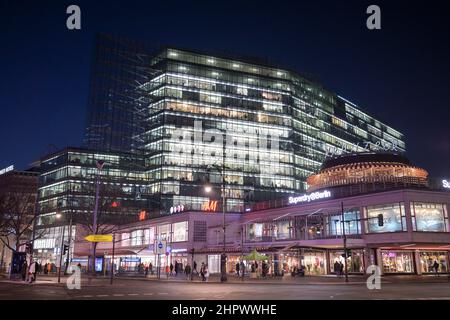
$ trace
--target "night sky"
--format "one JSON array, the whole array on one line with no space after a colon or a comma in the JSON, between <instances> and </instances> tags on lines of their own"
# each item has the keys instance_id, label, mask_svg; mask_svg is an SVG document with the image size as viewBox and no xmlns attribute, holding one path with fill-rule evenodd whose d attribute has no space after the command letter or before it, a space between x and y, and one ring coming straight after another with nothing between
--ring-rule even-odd
<instances>
[{"instance_id":1,"label":"night sky","mask_svg":"<svg viewBox=\"0 0 450 320\"><path fill-rule=\"evenodd\" d=\"M428 170L432 176L450 177L450 34L449 11L444 1L426 1L420 6L410 1L297 1L292 3L280 1L116 1L8 1L2 0L0 6L0 169L11 164L22 170L45 154L67 146L80 146L86 114L90 70L95 34L101 32L151 42L201 50L227 51L231 53L261 57L311 76L325 86L360 106L363 110L405 134L408 158L415 164ZM70 32L66 27L66 7L72 4L80 5L82 14L82 30ZM369 31L366 27L366 8L371 4L380 5L382 15L382 30Z\"/></svg>"}]
</instances>

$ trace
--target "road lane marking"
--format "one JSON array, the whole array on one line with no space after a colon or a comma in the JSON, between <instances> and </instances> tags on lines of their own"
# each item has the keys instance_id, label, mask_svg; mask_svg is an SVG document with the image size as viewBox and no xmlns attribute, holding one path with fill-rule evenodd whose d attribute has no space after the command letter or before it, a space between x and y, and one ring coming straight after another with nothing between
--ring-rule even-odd
<instances>
[{"instance_id":1,"label":"road lane marking","mask_svg":"<svg viewBox=\"0 0 450 320\"><path fill-rule=\"evenodd\" d=\"M107 297L110 295L102 294L100 294L95 296L99 297Z\"/></svg>"},{"instance_id":2,"label":"road lane marking","mask_svg":"<svg viewBox=\"0 0 450 320\"><path fill-rule=\"evenodd\" d=\"M149 296L151 296L155 294L153 293L144 293L144 295Z\"/></svg>"},{"instance_id":3,"label":"road lane marking","mask_svg":"<svg viewBox=\"0 0 450 320\"><path fill-rule=\"evenodd\" d=\"M158 295L168 295L168 293L158 293Z\"/></svg>"},{"instance_id":4,"label":"road lane marking","mask_svg":"<svg viewBox=\"0 0 450 320\"><path fill-rule=\"evenodd\" d=\"M80 297L89 298L93 297L93 295L92 295L84 295Z\"/></svg>"},{"instance_id":5,"label":"road lane marking","mask_svg":"<svg viewBox=\"0 0 450 320\"><path fill-rule=\"evenodd\" d=\"M113 296L121 297L125 295L123 294L113 294Z\"/></svg>"},{"instance_id":6,"label":"road lane marking","mask_svg":"<svg viewBox=\"0 0 450 320\"><path fill-rule=\"evenodd\" d=\"M130 296L137 296L140 294L134 293L131 293L126 295Z\"/></svg>"}]
</instances>

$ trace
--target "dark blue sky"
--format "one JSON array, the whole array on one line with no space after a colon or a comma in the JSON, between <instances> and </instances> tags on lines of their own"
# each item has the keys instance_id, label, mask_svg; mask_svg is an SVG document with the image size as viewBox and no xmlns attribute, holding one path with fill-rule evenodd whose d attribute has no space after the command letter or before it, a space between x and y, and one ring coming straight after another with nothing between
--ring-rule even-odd
<instances>
[{"instance_id":1,"label":"dark blue sky","mask_svg":"<svg viewBox=\"0 0 450 320\"><path fill-rule=\"evenodd\" d=\"M217 50L266 58L312 76L332 90L361 106L364 110L404 133L406 137L408 155L412 162L429 170L432 176L450 176L450 59L448 11L444 1L428 1L419 6L409 1L298 1L294 2L272 1L54 1L2 1L0 7L0 111L0 168L13 164L22 168L55 148L80 145L84 126L89 82L89 70L93 53L94 35L101 32L154 42L201 50ZM66 7L71 4L79 4L82 12L82 31L70 31L66 29ZM370 31L365 27L367 6L376 3L382 8L382 30Z\"/></svg>"}]
</instances>

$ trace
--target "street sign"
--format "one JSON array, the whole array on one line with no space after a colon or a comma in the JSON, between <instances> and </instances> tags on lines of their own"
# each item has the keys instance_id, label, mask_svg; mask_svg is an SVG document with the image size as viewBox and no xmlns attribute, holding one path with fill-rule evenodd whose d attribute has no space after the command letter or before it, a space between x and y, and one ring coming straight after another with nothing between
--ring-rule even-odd
<instances>
[{"instance_id":1,"label":"street sign","mask_svg":"<svg viewBox=\"0 0 450 320\"><path fill-rule=\"evenodd\" d=\"M112 234L107 234L105 235L89 235L84 238L86 240L90 242L111 242L113 241L113 237Z\"/></svg>"},{"instance_id":2,"label":"street sign","mask_svg":"<svg viewBox=\"0 0 450 320\"><path fill-rule=\"evenodd\" d=\"M156 241L155 246L157 255L158 254L164 254L167 250L166 251L167 243L165 240L158 240L160 241Z\"/></svg>"}]
</instances>

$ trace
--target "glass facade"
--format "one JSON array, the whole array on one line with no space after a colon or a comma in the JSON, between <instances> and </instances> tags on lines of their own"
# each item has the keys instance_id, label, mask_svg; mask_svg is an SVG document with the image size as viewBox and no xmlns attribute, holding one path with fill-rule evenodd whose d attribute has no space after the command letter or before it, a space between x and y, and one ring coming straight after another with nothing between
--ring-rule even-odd
<instances>
[{"instance_id":1,"label":"glass facade","mask_svg":"<svg viewBox=\"0 0 450 320\"><path fill-rule=\"evenodd\" d=\"M141 169L144 162L143 158L131 153L110 153L83 149L69 148L42 159L38 193L39 215L38 224L47 226L63 222L69 223L70 218L73 218L73 222L88 225L92 218L95 202L96 186L98 180L99 188L98 223L104 225L108 223L122 224L137 221L140 210L157 210L158 206L150 201L150 195L151 191L146 184L146 174ZM104 162L103 168L99 170L96 163L100 160ZM57 214L62 216L61 220L56 219Z\"/></svg>"},{"instance_id":2,"label":"glass facade","mask_svg":"<svg viewBox=\"0 0 450 320\"><path fill-rule=\"evenodd\" d=\"M349 273L364 273L364 254L363 250L354 249L350 250L350 254L347 258L347 269ZM337 251L330 251L330 270L333 274L336 272L334 264L337 262L342 263L345 267L345 258L344 251L339 250Z\"/></svg>"},{"instance_id":3,"label":"glass facade","mask_svg":"<svg viewBox=\"0 0 450 320\"><path fill-rule=\"evenodd\" d=\"M392 232L407 231L406 219L405 212L404 203L396 203L394 204L388 204L384 205L370 206L365 208L366 216L368 219L366 222L366 233L373 233ZM378 221L378 217L379 213L383 215L383 226L379 226Z\"/></svg>"},{"instance_id":4,"label":"glass facade","mask_svg":"<svg viewBox=\"0 0 450 320\"><path fill-rule=\"evenodd\" d=\"M437 232L444 232L448 231L448 215L445 204L428 203L412 202L411 205L411 213L414 231Z\"/></svg>"},{"instance_id":5,"label":"glass facade","mask_svg":"<svg viewBox=\"0 0 450 320\"><path fill-rule=\"evenodd\" d=\"M414 268L413 252L409 251L381 251L382 258L383 270L384 273L413 273L415 269Z\"/></svg>"},{"instance_id":6,"label":"glass facade","mask_svg":"<svg viewBox=\"0 0 450 320\"><path fill-rule=\"evenodd\" d=\"M93 73L94 78L85 136L86 145L101 150L139 151L144 153L147 189L160 204L161 214L168 214L172 206L183 205L188 209L200 210L203 204L211 198L220 198L221 173L207 166L215 164L226 169L224 174L227 211L240 212L249 204L307 190L306 178L318 169L332 148L338 154L350 151L364 151L377 150L380 146L393 145L400 152L406 151L402 134L361 111L356 105L294 72L257 63L169 48L156 51L143 45L108 38L99 40L98 58ZM212 195L205 194L203 188L207 180L216 186Z\"/></svg>"},{"instance_id":7,"label":"glass facade","mask_svg":"<svg viewBox=\"0 0 450 320\"><path fill-rule=\"evenodd\" d=\"M425 252L419 252L420 260L421 273L433 273L437 272L444 273L448 272L448 252L444 251L429 251ZM435 263L437 263L437 269L435 269Z\"/></svg>"}]
</instances>

